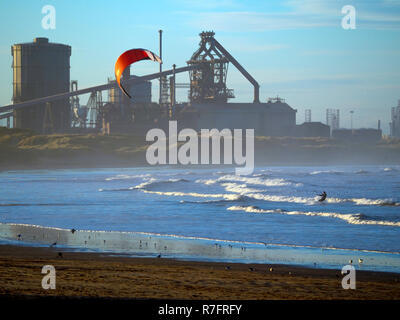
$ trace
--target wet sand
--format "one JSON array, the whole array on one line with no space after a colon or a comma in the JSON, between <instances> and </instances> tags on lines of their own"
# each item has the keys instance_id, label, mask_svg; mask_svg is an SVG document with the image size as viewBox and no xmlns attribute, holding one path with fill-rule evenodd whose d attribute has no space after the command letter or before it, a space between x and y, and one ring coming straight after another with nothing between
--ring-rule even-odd
<instances>
[{"instance_id":1,"label":"wet sand","mask_svg":"<svg viewBox=\"0 0 400 320\"><path fill-rule=\"evenodd\" d=\"M117 255L107 255L100 253L70 252L55 248L32 247L0 245L0 297L13 297L18 298L55 296L60 297L91 298L167 299L224 300L233 299L248 300L295 299L400 299L400 274L363 271L358 270L356 276L357 286L356 290L343 290L341 284L342 277L339 270L315 269L284 265L243 264L181 261L162 258L134 258ZM44 290L41 286L42 277L41 270L44 265L53 265L56 270L56 290Z\"/></svg>"}]
</instances>

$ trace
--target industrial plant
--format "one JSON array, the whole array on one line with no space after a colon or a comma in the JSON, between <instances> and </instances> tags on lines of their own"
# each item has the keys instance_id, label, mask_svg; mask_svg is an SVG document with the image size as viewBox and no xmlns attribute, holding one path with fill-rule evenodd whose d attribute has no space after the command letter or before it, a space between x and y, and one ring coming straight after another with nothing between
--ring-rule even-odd
<instances>
[{"instance_id":1,"label":"industrial plant","mask_svg":"<svg viewBox=\"0 0 400 320\"><path fill-rule=\"evenodd\" d=\"M126 69L122 77L122 81L132 97L131 100L123 94L114 79L109 79L106 84L79 90L77 80L70 80L70 65L71 47L63 44L52 43L46 38L36 38L30 43L15 44L11 47L13 78L13 104L0 107L0 119L7 119L7 126L17 128L30 129L42 134L59 133L75 133L94 132L106 134L117 133L125 133L144 135L150 129L156 127L167 129L169 120L177 120L179 127L196 129L253 128L257 136L343 137L343 132L339 132L339 109L328 109L326 124L311 121L311 110L306 110L305 123L296 126L296 110L289 105L279 96L260 101L259 84L246 70L214 37L214 32L201 32L199 47L183 67L175 67L164 72L160 64L160 72L139 77L130 74L130 68ZM246 103L233 103L228 101L235 97L233 89L227 87L228 67L229 63L236 67L253 88L253 101ZM392 113L391 135L400 136L400 105ZM152 102L152 82L158 78L160 91L158 103ZM176 102L176 89L188 89L188 101L181 103ZM189 83L176 83L176 73L189 72ZM85 106L78 97L83 94L91 94ZM379 140L382 134L379 127L371 136ZM162 55L162 33L160 29L160 58ZM108 98L104 100L103 91L108 92Z\"/></svg>"},{"instance_id":2,"label":"industrial plant","mask_svg":"<svg viewBox=\"0 0 400 320\"><path fill-rule=\"evenodd\" d=\"M398 100L398 104L397 107L393 107L391 111L390 134L393 138L394 137L400 138L400 100Z\"/></svg>"}]
</instances>

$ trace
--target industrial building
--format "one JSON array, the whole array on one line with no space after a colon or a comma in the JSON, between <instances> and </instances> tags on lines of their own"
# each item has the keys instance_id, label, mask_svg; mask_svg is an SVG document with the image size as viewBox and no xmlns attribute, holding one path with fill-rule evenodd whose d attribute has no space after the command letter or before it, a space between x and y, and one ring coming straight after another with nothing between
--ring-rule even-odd
<instances>
[{"instance_id":1,"label":"industrial building","mask_svg":"<svg viewBox=\"0 0 400 320\"><path fill-rule=\"evenodd\" d=\"M33 43L16 44L12 46L14 79L14 104L0 108L1 117L13 116L14 127L31 129L41 133L87 131L108 133L130 133L145 135L148 129L156 127L167 129L169 120L177 120L180 128L207 129L216 128L220 130L225 128L254 129L257 136L328 136L327 131L329 127L317 122L311 122L311 110L306 113L308 121L301 126L296 125L296 110L290 106L280 97L270 98L265 102L260 102L258 83L245 69L214 37L214 32L202 32L198 49L193 54L187 62L187 66L164 71L160 67L160 73L137 77L131 75L128 67L121 79L133 98L132 101L123 94L113 79L109 79L107 84L78 90L78 84L76 80L70 83L69 62L71 47L60 44L50 43L47 38L36 38ZM228 67L229 63L236 67L254 89L253 101L248 103L230 103L229 100L235 97L233 90L227 87ZM158 78L160 82L160 99L158 104L151 102L151 81ZM331 123L333 128L339 127L339 114L336 110L327 112L327 122ZM175 97L177 89L188 89L188 101L178 104ZM176 83L175 75L181 72L189 72L189 83ZM78 95L90 93L90 97L86 105L81 104ZM102 91L108 91L108 100L104 99ZM161 55L161 31L160 33L160 57Z\"/></svg>"},{"instance_id":2,"label":"industrial building","mask_svg":"<svg viewBox=\"0 0 400 320\"><path fill-rule=\"evenodd\" d=\"M390 132L390 136L400 138L400 100L398 100L398 106L396 107L392 107L391 112Z\"/></svg>"},{"instance_id":3,"label":"industrial building","mask_svg":"<svg viewBox=\"0 0 400 320\"><path fill-rule=\"evenodd\" d=\"M331 134L330 126L327 125L320 122L312 122L310 121L296 126L296 136L301 137L324 137L328 138L332 135Z\"/></svg>"},{"instance_id":4,"label":"industrial building","mask_svg":"<svg viewBox=\"0 0 400 320\"><path fill-rule=\"evenodd\" d=\"M69 91L70 83L70 65L71 47L67 45L54 43L50 43L47 38L36 38L30 43L26 43L14 44L11 49L11 53L13 57L12 67L13 71L13 100L14 104L34 99L48 96ZM27 108L14 110L13 116L15 128L26 128L41 132L62 132L68 130L70 126L70 104L68 99L63 99L50 103L38 104Z\"/></svg>"},{"instance_id":5,"label":"industrial building","mask_svg":"<svg viewBox=\"0 0 400 320\"><path fill-rule=\"evenodd\" d=\"M152 86L151 81L146 81L133 85L128 85L124 87L133 99L131 100L125 96L119 87L113 87L108 91L109 95L109 102L118 105L122 108L124 104L135 103L151 103L152 93L151 94ZM138 77L130 74L130 67L128 66L125 70L121 81L123 82L128 79L133 79ZM111 82L115 82L116 80L109 79L109 83Z\"/></svg>"},{"instance_id":6,"label":"industrial building","mask_svg":"<svg viewBox=\"0 0 400 320\"><path fill-rule=\"evenodd\" d=\"M296 110L292 108L281 98L274 98L265 103L228 103L224 102L216 103L197 103L191 104L192 113L189 113L192 118L195 117L196 121L184 119L183 128L186 123L191 125L194 129L199 130L202 128L207 129L215 128L221 130L225 128L232 129L238 128L245 129L255 129L255 134L261 136L284 136L293 135L293 131L296 125Z\"/></svg>"}]
</instances>

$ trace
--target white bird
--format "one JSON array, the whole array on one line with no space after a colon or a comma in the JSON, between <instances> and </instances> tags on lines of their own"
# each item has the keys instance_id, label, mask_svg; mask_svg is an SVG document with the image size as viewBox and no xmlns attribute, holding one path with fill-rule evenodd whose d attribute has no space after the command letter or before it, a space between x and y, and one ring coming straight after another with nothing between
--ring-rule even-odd
<instances>
[{"instance_id":1,"label":"white bird","mask_svg":"<svg viewBox=\"0 0 400 320\"><path fill-rule=\"evenodd\" d=\"M363 263L363 259L359 258L358 261L359 264L362 264Z\"/></svg>"}]
</instances>

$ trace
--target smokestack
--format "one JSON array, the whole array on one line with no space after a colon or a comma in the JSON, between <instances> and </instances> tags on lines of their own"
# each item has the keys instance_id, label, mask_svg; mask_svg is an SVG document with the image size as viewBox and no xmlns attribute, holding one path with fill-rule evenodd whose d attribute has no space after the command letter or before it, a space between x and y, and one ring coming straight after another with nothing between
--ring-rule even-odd
<instances>
[{"instance_id":1,"label":"smokestack","mask_svg":"<svg viewBox=\"0 0 400 320\"><path fill-rule=\"evenodd\" d=\"M160 77L159 82L159 103L161 107L162 99L162 79L161 75L162 69L162 62L161 62L159 66ZM162 59L162 30L159 30L159 56L162 61Z\"/></svg>"},{"instance_id":2,"label":"smokestack","mask_svg":"<svg viewBox=\"0 0 400 320\"><path fill-rule=\"evenodd\" d=\"M381 122L382 121L378 120L378 130L382 129L381 128Z\"/></svg>"}]
</instances>

